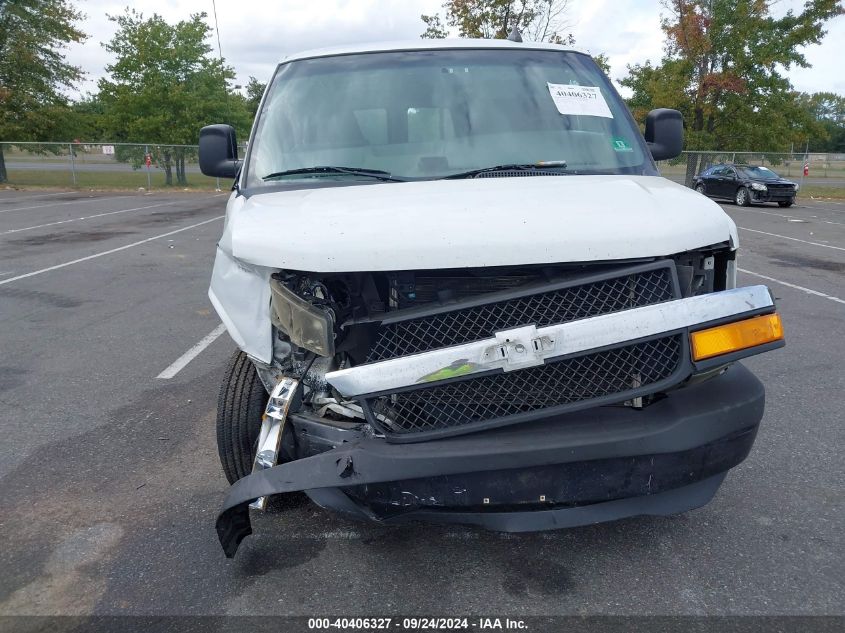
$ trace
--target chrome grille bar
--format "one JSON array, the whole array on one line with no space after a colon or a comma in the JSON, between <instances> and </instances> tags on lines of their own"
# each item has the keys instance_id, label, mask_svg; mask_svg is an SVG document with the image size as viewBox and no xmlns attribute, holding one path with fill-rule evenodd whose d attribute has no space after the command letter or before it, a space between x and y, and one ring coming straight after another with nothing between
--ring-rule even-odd
<instances>
[{"instance_id":1,"label":"chrome grille bar","mask_svg":"<svg viewBox=\"0 0 845 633\"><path fill-rule=\"evenodd\" d=\"M529 325L497 332L495 336L478 341L339 370L326 374L327 381L346 397L392 391L415 385L426 385L457 377L499 369L511 371L543 364L548 359L605 347L732 317L738 317L746 313L774 307L774 301L767 287L762 285L734 289L660 303L539 328Z\"/></svg>"}]
</instances>

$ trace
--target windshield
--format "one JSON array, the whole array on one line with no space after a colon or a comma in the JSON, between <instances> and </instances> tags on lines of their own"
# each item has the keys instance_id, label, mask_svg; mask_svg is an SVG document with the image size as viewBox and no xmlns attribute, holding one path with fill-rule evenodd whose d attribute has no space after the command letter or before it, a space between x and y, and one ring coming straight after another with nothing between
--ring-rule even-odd
<instances>
[{"instance_id":1,"label":"windshield","mask_svg":"<svg viewBox=\"0 0 845 633\"><path fill-rule=\"evenodd\" d=\"M564 51L488 49L460 49L387 52L306 59L280 65L264 101L247 159L245 177L247 187L302 180L379 182L362 171L372 170L399 180L441 178L494 166L545 163L560 173L657 174L639 131L611 84L588 56ZM346 171L314 168L341 167Z\"/></svg>"},{"instance_id":2,"label":"windshield","mask_svg":"<svg viewBox=\"0 0 845 633\"><path fill-rule=\"evenodd\" d=\"M754 179L773 180L780 178L774 171L762 166L744 166L738 169L750 178Z\"/></svg>"}]
</instances>

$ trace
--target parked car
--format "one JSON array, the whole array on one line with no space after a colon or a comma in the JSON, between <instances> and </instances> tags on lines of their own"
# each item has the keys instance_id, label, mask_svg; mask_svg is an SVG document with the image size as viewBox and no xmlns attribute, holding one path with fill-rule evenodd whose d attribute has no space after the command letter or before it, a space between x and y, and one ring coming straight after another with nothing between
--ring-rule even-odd
<instances>
[{"instance_id":1,"label":"parked car","mask_svg":"<svg viewBox=\"0 0 845 633\"><path fill-rule=\"evenodd\" d=\"M715 165L705 170L695 177L693 185L696 191L713 198L731 199L739 206L748 206L754 203L776 202L781 207L791 207L799 188L798 184L783 178L767 167L761 166L727 163Z\"/></svg>"},{"instance_id":2,"label":"parked car","mask_svg":"<svg viewBox=\"0 0 845 633\"><path fill-rule=\"evenodd\" d=\"M764 386L738 360L785 344L772 295L765 286L736 288L737 227L716 203L660 176L654 161L680 155L683 129L681 113L660 108L647 115L644 138L619 95L591 57L556 45L495 40L415 40L397 44L345 47L293 55L279 65L263 96L244 162L238 159L234 129L224 124L202 128L199 155L203 174L234 179L208 296L238 347L223 378L217 413L218 451L231 488L216 523L219 539L228 557L251 531L249 507L262 508L269 496L303 491L321 507L383 523L426 521L472 524L503 531L546 530L640 515L666 515L702 506L714 495L728 472L748 455L764 412Z\"/></svg>"}]
</instances>

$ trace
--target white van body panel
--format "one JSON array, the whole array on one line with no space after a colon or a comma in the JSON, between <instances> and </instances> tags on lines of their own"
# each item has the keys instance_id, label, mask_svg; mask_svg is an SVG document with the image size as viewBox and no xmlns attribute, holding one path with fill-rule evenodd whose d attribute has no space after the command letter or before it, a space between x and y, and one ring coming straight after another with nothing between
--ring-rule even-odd
<instances>
[{"instance_id":1,"label":"white van body panel","mask_svg":"<svg viewBox=\"0 0 845 633\"><path fill-rule=\"evenodd\" d=\"M228 220L232 253L239 260L261 266L316 272L411 270L620 260L669 255L736 239L736 226L717 204L690 189L660 177L617 175L491 178L447 181L427 181L316 188L253 195Z\"/></svg>"}]
</instances>

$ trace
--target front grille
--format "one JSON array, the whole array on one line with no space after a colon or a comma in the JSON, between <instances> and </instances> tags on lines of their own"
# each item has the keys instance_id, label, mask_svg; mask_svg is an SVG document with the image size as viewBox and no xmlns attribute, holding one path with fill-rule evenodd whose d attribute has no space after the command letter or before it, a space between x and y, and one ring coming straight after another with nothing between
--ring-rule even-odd
<instances>
[{"instance_id":1,"label":"front grille","mask_svg":"<svg viewBox=\"0 0 845 633\"><path fill-rule=\"evenodd\" d=\"M794 197L795 193L794 189L790 186L784 186L769 186L768 191L763 193L764 196L767 195L771 197L782 198L789 198Z\"/></svg>"},{"instance_id":2,"label":"front grille","mask_svg":"<svg viewBox=\"0 0 845 633\"><path fill-rule=\"evenodd\" d=\"M533 324L541 327L666 301L677 298L671 268L667 265L653 268L632 273L621 272L617 276L590 282L493 302L481 305L380 325L373 344L366 358L366 362L374 362L449 346L471 342L494 336L497 331Z\"/></svg>"},{"instance_id":3,"label":"front grille","mask_svg":"<svg viewBox=\"0 0 845 633\"><path fill-rule=\"evenodd\" d=\"M683 358L683 338L678 334L581 356L549 361L543 365L507 373L499 373L368 399L367 404L371 412L371 421L388 435L404 435L477 424L503 422L515 416L524 416L555 408L562 408L579 403L621 402L671 379L679 369Z\"/></svg>"}]
</instances>

